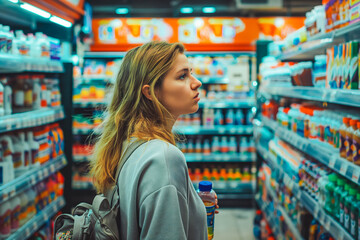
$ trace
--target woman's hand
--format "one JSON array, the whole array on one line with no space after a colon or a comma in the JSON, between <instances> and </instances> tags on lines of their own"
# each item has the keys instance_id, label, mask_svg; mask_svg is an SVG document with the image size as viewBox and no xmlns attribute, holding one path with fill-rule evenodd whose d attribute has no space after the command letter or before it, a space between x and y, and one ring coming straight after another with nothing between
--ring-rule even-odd
<instances>
[{"instance_id":1,"label":"woman's hand","mask_svg":"<svg viewBox=\"0 0 360 240\"><path fill-rule=\"evenodd\" d=\"M216 209L219 209L218 200L217 194L215 192L215 196L216 202L215 200L216 205ZM220 212L217 210L215 210L215 214L218 214Z\"/></svg>"}]
</instances>

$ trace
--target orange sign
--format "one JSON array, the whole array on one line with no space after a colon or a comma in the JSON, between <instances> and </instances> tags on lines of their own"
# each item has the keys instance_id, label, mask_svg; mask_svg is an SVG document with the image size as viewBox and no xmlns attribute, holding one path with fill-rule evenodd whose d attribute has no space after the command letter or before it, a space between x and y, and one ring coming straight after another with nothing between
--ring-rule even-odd
<instances>
[{"instance_id":1,"label":"orange sign","mask_svg":"<svg viewBox=\"0 0 360 240\"><path fill-rule=\"evenodd\" d=\"M93 19L94 44L91 48L92 51L126 51L135 46L154 40L162 40L170 42L182 42L188 51L250 51L255 50L255 46L254 42L258 39L278 36L283 37L282 30L287 24L296 25L293 30L296 30L298 25L303 25L304 18L280 18L284 20L271 20L279 18L261 18L215 17L199 17L195 18L125 18Z\"/></svg>"}]
</instances>

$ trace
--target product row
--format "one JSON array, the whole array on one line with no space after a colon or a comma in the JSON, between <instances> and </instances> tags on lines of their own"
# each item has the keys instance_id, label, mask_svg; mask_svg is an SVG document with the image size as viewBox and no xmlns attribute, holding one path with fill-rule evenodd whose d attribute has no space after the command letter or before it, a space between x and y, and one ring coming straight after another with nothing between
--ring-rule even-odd
<instances>
[{"instance_id":1,"label":"product row","mask_svg":"<svg viewBox=\"0 0 360 240\"><path fill-rule=\"evenodd\" d=\"M203 85L199 90L199 96L202 101L218 101L235 100L239 100L253 98L255 94L251 91L236 91L231 89L228 84L209 84L207 85Z\"/></svg>"},{"instance_id":2,"label":"product row","mask_svg":"<svg viewBox=\"0 0 360 240\"><path fill-rule=\"evenodd\" d=\"M49 59L56 60L60 60L61 48L60 42L58 39L52 38L40 32L34 34L30 33L26 35L24 33L22 30L16 30L14 35L14 30L10 30L10 26L4 26L0 24L0 55L15 55L23 57L28 57L49 60Z\"/></svg>"},{"instance_id":3,"label":"product row","mask_svg":"<svg viewBox=\"0 0 360 240\"><path fill-rule=\"evenodd\" d=\"M280 63L271 57L266 57L261 65L260 70L263 82L266 86L278 86L282 87L299 86L312 86L320 88L343 89L359 89L359 45L358 40L349 42L334 46L326 50L326 55L319 55L315 56L315 62L301 62L296 64L290 63Z\"/></svg>"},{"instance_id":4,"label":"product row","mask_svg":"<svg viewBox=\"0 0 360 240\"><path fill-rule=\"evenodd\" d=\"M185 142L178 142L177 145L183 153L201 153L205 155L213 153L234 153L249 154L255 152L255 144L252 138L247 139L246 137L240 137L240 138L233 136L228 137L224 136L220 137L221 136L212 136L214 137L202 139L201 137L195 138L190 138Z\"/></svg>"},{"instance_id":5,"label":"product row","mask_svg":"<svg viewBox=\"0 0 360 240\"><path fill-rule=\"evenodd\" d=\"M0 185L11 181L17 177L24 174L32 168L37 167L63 154L64 146L64 134L58 123L38 127L24 131L20 131L5 135L0 135L0 170L3 174L0 175Z\"/></svg>"},{"instance_id":6,"label":"product row","mask_svg":"<svg viewBox=\"0 0 360 240\"><path fill-rule=\"evenodd\" d=\"M252 121L254 117L254 113L251 109L247 110L237 109L211 109L205 108L193 114L182 115L176 120L175 126L216 126L227 125L232 126L237 125L235 126L246 125L252 125Z\"/></svg>"},{"instance_id":7,"label":"product row","mask_svg":"<svg viewBox=\"0 0 360 240\"><path fill-rule=\"evenodd\" d=\"M337 149L339 149L339 154L340 156L357 165L360 165L360 116L357 111L345 110L326 110L316 106L304 104L301 105L297 104L293 104L288 108L280 107L277 114L277 120L279 124L305 138L314 139L327 143Z\"/></svg>"},{"instance_id":8,"label":"product row","mask_svg":"<svg viewBox=\"0 0 360 240\"><path fill-rule=\"evenodd\" d=\"M256 239L270 239L268 238L277 239L279 233L286 239L300 239L298 238L317 240L334 240L330 233L315 219L311 212L304 208L299 200L294 197L290 190L282 183L277 183L273 176L274 174L268 166L264 165L260 170L259 177L261 181L259 181L259 191L261 203L267 205L263 211L257 211L254 221L254 234ZM277 229L277 231L273 233L272 229ZM274 191L271 195L270 191Z\"/></svg>"},{"instance_id":9,"label":"product row","mask_svg":"<svg viewBox=\"0 0 360 240\"><path fill-rule=\"evenodd\" d=\"M0 116L7 115L14 113L29 111L42 108L61 106L61 95L59 85L59 80L55 78L48 78L43 75L17 75L13 77L0 77Z\"/></svg>"},{"instance_id":10,"label":"product row","mask_svg":"<svg viewBox=\"0 0 360 240\"><path fill-rule=\"evenodd\" d=\"M4 202L0 203L0 239L5 239L15 232L21 227L29 221L38 213L41 211L52 202L59 197L63 196L64 182L64 178L59 171L58 173L52 175L48 178L32 187Z\"/></svg>"},{"instance_id":11,"label":"product row","mask_svg":"<svg viewBox=\"0 0 360 240\"><path fill-rule=\"evenodd\" d=\"M79 129L92 130L100 125L103 121L103 111L98 110L94 110L92 113L91 117L83 115L84 114L74 114L73 117L73 128L75 129Z\"/></svg>"}]
</instances>

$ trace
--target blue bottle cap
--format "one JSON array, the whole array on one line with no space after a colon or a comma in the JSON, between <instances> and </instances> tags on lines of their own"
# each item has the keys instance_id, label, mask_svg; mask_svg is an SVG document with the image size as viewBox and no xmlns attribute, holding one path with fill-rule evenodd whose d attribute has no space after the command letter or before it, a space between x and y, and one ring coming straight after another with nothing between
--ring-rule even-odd
<instances>
[{"instance_id":1,"label":"blue bottle cap","mask_svg":"<svg viewBox=\"0 0 360 240\"><path fill-rule=\"evenodd\" d=\"M208 181L203 181L199 182L199 190L202 191L211 191L212 189L212 182Z\"/></svg>"}]
</instances>

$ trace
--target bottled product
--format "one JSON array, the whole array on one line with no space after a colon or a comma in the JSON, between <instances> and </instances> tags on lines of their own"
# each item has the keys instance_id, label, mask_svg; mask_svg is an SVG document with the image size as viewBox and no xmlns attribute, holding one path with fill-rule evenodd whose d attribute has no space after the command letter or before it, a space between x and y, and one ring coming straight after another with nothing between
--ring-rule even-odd
<instances>
[{"instance_id":1,"label":"bottled product","mask_svg":"<svg viewBox=\"0 0 360 240\"><path fill-rule=\"evenodd\" d=\"M11 233L13 233L19 229L20 225L19 220L19 216L21 208L21 202L19 197L17 196L12 197L9 201L11 204Z\"/></svg>"},{"instance_id":2,"label":"bottled product","mask_svg":"<svg viewBox=\"0 0 360 240\"><path fill-rule=\"evenodd\" d=\"M344 213L344 226L346 230L350 232L350 228L351 218L350 213L351 215L351 203L356 201L356 196L357 192L355 188L350 188L349 193L349 194L346 198L345 196Z\"/></svg>"},{"instance_id":3,"label":"bottled product","mask_svg":"<svg viewBox=\"0 0 360 240\"><path fill-rule=\"evenodd\" d=\"M340 198L345 186L346 180L342 178L338 178L337 181L337 186L334 191L335 200L334 209L335 215L334 213L335 218L339 221L340 217Z\"/></svg>"},{"instance_id":4,"label":"bottled product","mask_svg":"<svg viewBox=\"0 0 360 240\"><path fill-rule=\"evenodd\" d=\"M2 83L1 82L0 80L0 116L4 116L5 115L4 102L4 87Z\"/></svg>"},{"instance_id":5,"label":"bottled product","mask_svg":"<svg viewBox=\"0 0 360 240\"><path fill-rule=\"evenodd\" d=\"M18 76L13 86L13 94L14 98L13 99L13 103L14 107L16 107L20 108L25 106L25 91L24 87L26 78L26 75L21 75L19 76Z\"/></svg>"},{"instance_id":6,"label":"bottled product","mask_svg":"<svg viewBox=\"0 0 360 240\"><path fill-rule=\"evenodd\" d=\"M348 195L349 194L348 192L350 188L350 186L349 184L345 184L344 191L342 191L340 198L340 211L339 220L340 224L344 225L345 219L345 199Z\"/></svg>"},{"instance_id":7,"label":"bottled product","mask_svg":"<svg viewBox=\"0 0 360 240\"><path fill-rule=\"evenodd\" d=\"M11 201L5 201L0 204L0 239L5 239L10 236L11 232L11 220L12 206L10 202Z\"/></svg>"},{"instance_id":8,"label":"bottled product","mask_svg":"<svg viewBox=\"0 0 360 240\"><path fill-rule=\"evenodd\" d=\"M4 87L3 94L3 101L4 111L4 115L10 115L12 112L12 89L7 78L5 77L1 78L0 77L0 82L3 86Z\"/></svg>"},{"instance_id":9,"label":"bottled product","mask_svg":"<svg viewBox=\"0 0 360 240\"><path fill-rule=\"evenodd\" d=\"M226 125L234 125L234 111L231 109L230 108L227 112L226 117Z\"/></svg>"},{"instance_id":10,"label":"bottled product","mask_svg":"<svg viewBox=\"0 0 360 240\"><path fill-rule=\"evenodd\" d=\"M357 124L358 120L352 119L350 121L350 126L348 129L346 137L346 158L347 160L352 162L353 160L353 154L352 150L353 148L352 146L353 142L353 138L354 134L357 129Z\"/></svg>"},{"instance_id":11,"label":"bottled product","mask_svg":"<svg viewBox=\"0 0 360 240\"><path fill-rule=\"evenodd\" d=\"M221 153L228 153L229 151L229 146L227 141L227 137L225 136L224 135L221 139Z\"/></svg>"},{"instance_id":12,"label":"bottled product","mask_svg":"<svg viewBox=\"0 0 360 240\"><path fill-rule=\"evenodd\" d=\"M20 194L19 193L20 205L19 222L19 227L22 227L28 220L28 196L26 196L24 192Z\"/></svg>"},{"instance_id":13,"label":"bottled product","mask_svg":"<svg viewBox=\"0 0 360 240\"><path fill-rule=\"evenodd\" d=\"M340 128L339 133L340 131L340 155L342 158L346 158L346 152L347 154L346 145L347 133L348 129L350 126L349 121L350 123L350 118L346 117L344 117L343 120L343 124Z\"/></svg>"},{"instance_id":14,"label":"bottled product","mask_svg":"<svg viewBox=\"0 0 360 240\"><path fill-rule=\"evenodd\" d=\"M39 166L38 155L40 146L38 142L34 141L33 133L34 132L30 131L28 132L27 133L27 142L29 143L30 151L31 149L30 160L30 166Z\"/></svg>"},{"instance_id":15,"label":"bottled product","mask_svg":"<svg viewBox=\"0 0 360 240\"><path fill-rule=\"evenodd\" d=\"M212 189L212 183L208 181L200 181L199 186L198 193L204 204L206 208L207 215L208 235L208 240L209 240L213 239L214 233L214 221L216 202L216 197L215 193Z\"/></svg>"},{"instance_id":16,"label":"bottled product","mask_svg":"<svg viewBox=\"0 0 360 240\"><path fill-rule=\"evenodd\" d=\"M229 149L229 153L236 153L237 150L237 146L236 139L233 135L231 138L230 136Z\"/></svg>"},{"instance_id":17,"label":"bottled product","mask_svg":"<svg viewBox=\"0 0 360 240\"><path fill-rule=\"evenodd\" d=\"M201 139L197 139L196 141L195 150L196 153L201 153L202 152L202 148Z\"/></svg>"},{"instance_id":18,"label":"bottled product","mask_svg":"<svg viewBox=\"0 0 360 240\"><path fill-rule=\"evenodd\" d=\"M213 136L212 147L212 152L215 153L220 153L220 146L219 137L215 136L214 138Z\"/></svg>"},{"instance_id":19,"label":"bottled product","mask_svg":"<svg viewBox=\"0 0 360 240\"><path fill-rule=\"evenodd\" d=\"M325 187L326 191L325 205L325 209L329 214L333 216L335 215L335 211L334 207L335 201L334 191L336 187L337 177L336 173L331 173L328 178L329 182L327 183Z\"/></svg>"},{"instance_id":20,"label":"bottled product","mask_svg":"<svg viewBox=\"0 0 360 240\"><path fill-rule=\"evenodd\" d=\"M25 133L23 132L19 132L18 135L19 139L23 149L24 163L24 168L27 169L30 167L31 161L31 150L29 145L25 138Z\"/></svg>"},{"instance_id":21,"label":"bottled product","mask_svg":"<svg viewBox=\"0 0 360 240\"><path fill-rule=\"evenodd\" d=\"M0 136L0 142L2 149L2 165L4 170L4 174L2 179L2 183L6 183L9 182L15 178L13 157L14 151L14 149L12 140L9 136L3 135L5 136Z\"/></svg>"},{"instance_id":22,"label":"bottled product","mask_svg":"<svg viewBox=\"0 0 360 240\"><path fill-rule=\"evenodd\" d=\"M204 142L204 150L203 151L204 155L207 155L211 153L211 151L210 144L208 139L205 139Z\"/></svg>"},{"instance_id":23,"label":"bottled product","mask_svg":"<svg viewBox=\"0 0 360 240\"><path fill-rule=\"evenodd\" d=\"M245 123L245 119L241 109L237 109L235 115L235 125L244 125Z\"/></svg>"},{"instance_id":24,"label":"bottled product","mask_svg":"<svg viewBox=\"0 0 360 240\"><path fill-rule=\"evenodd\" d=\"M214 125L223 125L224 123L223 115L221 110L219 109L217 109L215 113L214 120Z\"/></svg>"},{"instance_id":25,"label":"bottled product","mask_svg":"<svg viewBox=\"0 0 360 240\"><path fill-rule=\"evenodd\" d=\"M360 165L360 121L358 121L357 124L357 129L353 134L353 140L351 148L352 148L352 160L354 164L359 165Z\"/></svg>"},{"instance_id":26,"label":"bottled product","mask_svg":"<svg viewBox=\"0 0 360 240\"><path fill-rule=\"evenodd\" d=\"M351 220L350 223L350 234L356 239L358 239L358 222L359 208L360 198L360 194L358 191L356 195L355 201L351 202L351 209L350 216Z\"/></svg>"},{"instance_id":27,"label":"bottled product","mask_svg":"<svg viewBox=\"0 0 360 240\"><path fill-rule=\"evenodd\" d=\"M36 215L36 205L35 201L36 197L36 191L31 187L26 191L26 195L28 198L28 218L30 219Z\"/></svg>"}]
</instances>

